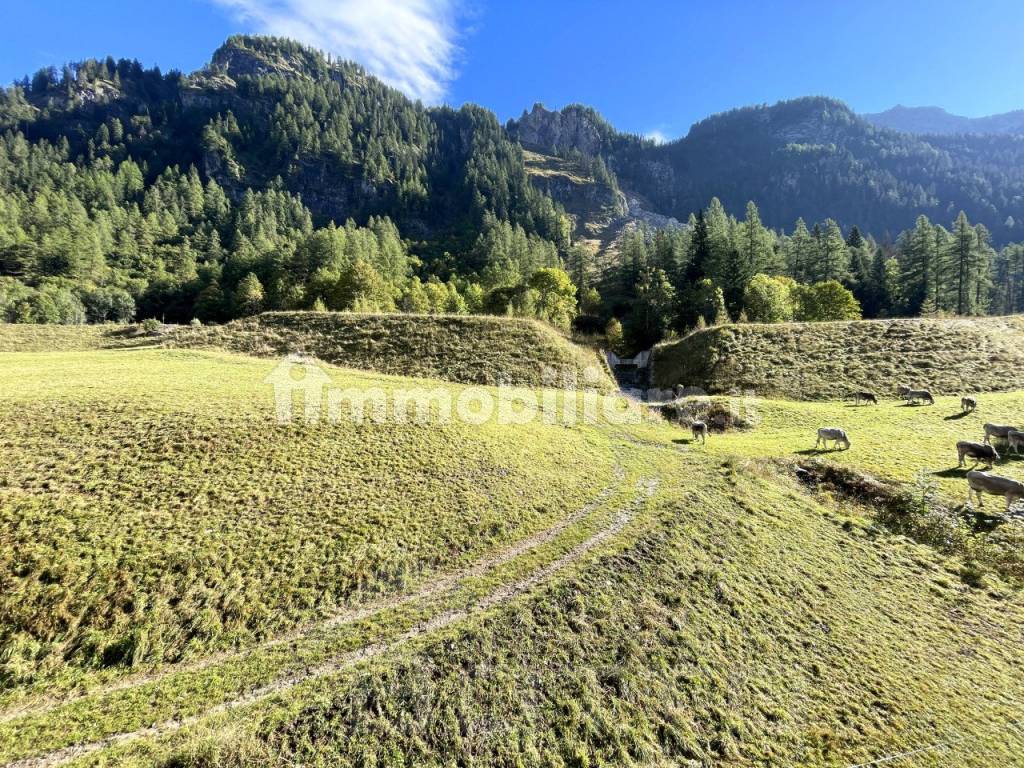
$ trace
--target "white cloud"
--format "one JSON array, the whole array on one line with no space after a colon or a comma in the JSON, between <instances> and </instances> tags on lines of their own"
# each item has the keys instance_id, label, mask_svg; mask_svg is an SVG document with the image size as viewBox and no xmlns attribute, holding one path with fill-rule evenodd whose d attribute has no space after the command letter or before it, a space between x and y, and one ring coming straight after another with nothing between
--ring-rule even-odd
<instances>
[{"instance_id":1,"label":"white cloud","mask_svg":"<svg viewBox=\"0 0 1024 768\"><path fill-rule=\"evenodd\" d=\"M243 23L252 25L259 32L292 38L343 58L358 62L371 72L410 96L433 104L443 98L454 75L455 39L455 0L211 0L216 4L228 9Z\"/></svg>"},{"instance_id":2,"label":"white cloud","mask_svg":"<svg viewBox=\"0 0 1024 768\"><path fill-rule=\"evenodd\" d=\"M654 129L644 134L644 137L658 144L664 144L672 140L666 133L659 129Z\"/></svg>"}]
</instances>

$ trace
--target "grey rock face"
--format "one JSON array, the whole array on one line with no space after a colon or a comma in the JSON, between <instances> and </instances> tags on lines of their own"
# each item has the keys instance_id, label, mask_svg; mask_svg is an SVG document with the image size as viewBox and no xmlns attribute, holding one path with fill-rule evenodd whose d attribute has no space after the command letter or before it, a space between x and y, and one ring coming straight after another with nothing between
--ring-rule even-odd
<instances>
[{"instance_id":1,"label":"grey rock face","mask_svg":"<svg viewBox=\"0 0 1024 768\"><path fill-rule=\"evenodd\" d=\"M520 120L510 122L509 127L511 133L525 148L549 154L560 154L575 149L586 155L593 156L599 154L602 146L601 130L589 114L582 110L570 107L559 111L552 111L537 103L530 112L524 112Z\"/></svg>"}]
</instances>

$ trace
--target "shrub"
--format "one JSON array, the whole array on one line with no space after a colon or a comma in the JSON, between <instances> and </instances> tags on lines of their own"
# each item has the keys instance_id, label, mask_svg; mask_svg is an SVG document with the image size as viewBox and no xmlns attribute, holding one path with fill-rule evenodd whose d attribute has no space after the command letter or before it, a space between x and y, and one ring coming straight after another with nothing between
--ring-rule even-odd
<instances>
[{"instance_id":1,"label":"shrub","mask_svg":"<svg viewBox=\"0 0 1024 768\"><path fill-rule=\"evenodd\" d=\"M728 401L720 398L689 398L682 401L669 404L662 409L666 418L685 427L691 426L694 421L704 421L711 431L718 432L749 429L753 427L753 423L731 407Z\"/></svg>"},{"instance_id":2,"label":"shrub","mask_svg":"<svg viewBox=\"0 0 1024 768\"><path fill-rule=\"evenodd\" d=\"M623 328L621 323L617 318L611 318L606 326L605 333L608 347L614 352L618 353L622 351L624 336Z\"/></svg>"}]
</instances>

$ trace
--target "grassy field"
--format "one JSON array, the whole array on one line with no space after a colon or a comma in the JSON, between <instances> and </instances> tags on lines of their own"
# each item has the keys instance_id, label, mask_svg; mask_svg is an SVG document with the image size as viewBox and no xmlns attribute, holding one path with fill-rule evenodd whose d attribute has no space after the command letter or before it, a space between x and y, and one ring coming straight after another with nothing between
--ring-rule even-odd
<instances>
[{"instance_id":1,"label":"grassy field","mask_svg":"<svg viewBox=\"0 0 1024 768\"><path fill-rule=\"evenodd\" d=\"M909 406L901 401L883 399L878 406L857 406L847 402L806 402L767 400L758 398L738 399L734 402L754 424L754 428L713 435L706 450L720 456L808 458L819 457L869 473L879 478L913 484L922 479L935 484L947 499L961 503L966 499L966 468L960 470L955 445L960 440L983 441L983 423L1017 423L1024 427L1024 393L990 393L979 397L979 410L963 416L957 397L937 397L935 406ZM814 449L817 428L835 426L845 429L853 444L849 451L819 451ZM1024 455L1007 454L1002 443L997 443L1003 457L995 464L997 473L1024 480ZM999 500L994 498L990 502L993 511L1001 508Z\"/></svg>"},{"instance_id":2,"label":"grassy field","mask_svg":"<svg viewBox=\"0 0 1024 768\"><path fill-rule=\"evenodd\" d=\"M213 347L255 356L276 356L300 352L337 365L395 375L434 378L468 384L505 384L517 386L561 386L565 380L575 387L591 386L606 392L615 389L606 368L593 351L579 347L542 322L524 319L473 316L365 315L346 313L274 312L216 327L180 330L164 343L177 347Z\"/></svg>"},{"instance_id":3,"label":"grassy field","mask_svg":"<svg viewBox=\"0 0 1024 768\"><path fill-rule=\"evenodd\" d=\"M710 394L749 392L760 396L802 400L842 400L858 389L891 397L901 384L930 389L935 394L967 394L1024 389L1024 317L939 320L879 320L829 323L749 324L714 327L654 348L654 376L657 387L669 388L680 384L701 388Z\"/></svg>"},{"instance_id":4,"label":"grassy field","mask_svg":"<svg viewBox=\"0 0 1024 768\"><path fill-rule=\"evenodd\" d=\"M91 325L73 326L20 324L0 324L0 352L44 352L134 348L153 345L156 340L140 331L137 327L120 325Z\"/></svg>"},{"instance_id":5,"label":"grassy field","mask_svg":"<svg viewBox=\"0 0 1024 768\"><path fill-rule=\"evenodd\" d=\"M267 377L274 363L219 350L145 349L0 353L0 764L208 766L286 764L374 766L421 765L572 766L628 765L845 766L933 746L902 765L1015 766L1024 752L1024 680L1019 669L1024 603L1020 590L993 573L969 581L957 555L887 532L868 507L809 490L776 463L811 447L820 419L849 428L854 448L830 460L901 481L952 467L947 442L988 420L1019 414L1024 394L986 395L976 416L952 419L952 399L921 408L755 400L752 430L712 436L706 448L686 444L686 432L652 417L638 423L523 424L277 423ZM434 383L325 367L333 385L397 390ZM894 440L912 427L917 455L908 460ZM573 392L556 398L562 416L584 396ZM939 475L939 492L957 495L958 478ZM1000 467L1019 476L1023 461Z\"/></svg>"},{"instance_id":6,"label":"grassy field","mask_svg":"<svg viewBox=\"0 0 1024 768\"><path fill-rule=\"evenodd\" d=\"M268 362L210 352L146 350L6 355L0 373L2 535L0 612L6 619L3 677L23 683L83 671L147 666L254 640L370 596L395 591L549 523L611 480L611 455L576 431L532 425L518 427L353 423L287 426L275 424L273 393L262 381L272 367ZM333 370L334 386L396 388L393 380Z\"/></svg>"}]
</instances>

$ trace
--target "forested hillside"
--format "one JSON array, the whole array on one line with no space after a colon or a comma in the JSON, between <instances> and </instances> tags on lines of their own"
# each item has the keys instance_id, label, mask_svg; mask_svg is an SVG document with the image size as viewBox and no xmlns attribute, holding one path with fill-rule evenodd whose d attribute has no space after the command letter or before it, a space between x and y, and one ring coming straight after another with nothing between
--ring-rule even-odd
<instances>
[{"instance_id":1,"label":"forested hillside","mask_svg":"<svg viewBox=\"0 0 1024 768\"><path fill-rule=\"evenodd\" d=\"M289 40L235 37L216 52L209 67L190 76L142 69L136 61L87 61L59 72L47 69L3 92L0 104L0 308L9 320L58 321L124 319L136 314L178 320L220 320L263 307L302 308L323 301L329 308L352 308L391 309L404 301L412 310L459 310L463 303L445 286L446 297L423 296L424 286L408 283L422 257L430 263L423 273L447 282L457 267L461 274L480 273L488 289L518 287L540 268L558 265L558 251L568 249L569 222L548 197L530 185L519 146L509 140L493 114L476 107L425 109L351 64L335 63Z\"/></svg>"},{"instance_id":2,"label":"forested hillside","mask_svg":"<svg viewBox=\"0 0 1024 768\"><path fill-rule=\"evenodd\" d=\"M816 320L927 314L1011 313L1024 310L1024 248L1012 244L1024 222L1024 137L1002 136L917 137L874 128L839 102L818 97L718 114L694 126L686 138L664 145L617 131L591 108L535 109L504 126L481 106L425 108L352 65L280 38L233 37L215 52L209 65L193 74L144 69L135 61L104 59L43 70L0 92L0 321L72 323L158 318L176 322L221 322L267 310L349 310L379 312L512 314L542 319L562 329L607 330L612 346L638 348L698 325L729 320Z\"/></svg>"}]
</instances>

